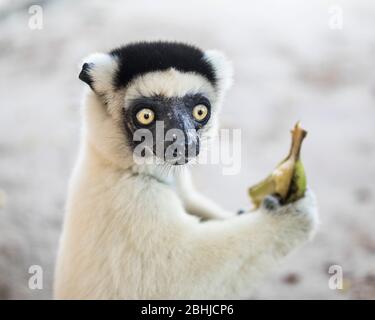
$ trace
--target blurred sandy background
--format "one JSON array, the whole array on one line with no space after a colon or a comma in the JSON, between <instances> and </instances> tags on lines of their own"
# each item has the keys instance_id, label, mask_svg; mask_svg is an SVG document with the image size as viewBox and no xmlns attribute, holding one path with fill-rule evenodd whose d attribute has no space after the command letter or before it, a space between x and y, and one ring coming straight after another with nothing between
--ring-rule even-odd
<instances>
[{"instance_id":1,"label":"blurred sandy background","mask_svg":"<svg viewBox=\"0 0 375 320\"><path fill-rule=\"evenodd\" d=\"M78 80L78 62L92 51L105 51L126 42L137 40L169 39L195 43L205 49L215 48L224 51L234 62L235 82L226 100L222 116L222 128L242 128L242 169L240 175L222 176L220 166L203 166L196 169L196 181L201 190L228 208L235 210L249 205L246 188L266 175L285 154L289 145L289 129L299 118L310 132L303 149L303 158L311 187L316 191L319 200L322 227L315 240L285 260L250 298L375 299L375 4L372 0L332 1L184 1L45 1L39 2L0 0L0 299L28 299L51 298L53 268L63 215L68 178L74 162L78 146L80 100L84 84ZM343 267L345 282L344 290L329 290L328 285L328 267L334 263ZM28 285L30 265L41 265L44 271L44 290L29 290ZM28 26L30 4L41 4L44 11L43 30L31 30ZM343 29L330 28L332 6L337 6L343 13Z\"/></svg>"}]
</instances>

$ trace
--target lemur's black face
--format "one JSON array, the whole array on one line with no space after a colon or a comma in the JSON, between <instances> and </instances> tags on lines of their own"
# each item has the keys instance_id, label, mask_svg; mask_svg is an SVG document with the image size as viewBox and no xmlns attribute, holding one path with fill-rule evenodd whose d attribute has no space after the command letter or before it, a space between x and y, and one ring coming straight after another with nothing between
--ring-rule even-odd
<instances>
[{"instance_id":1,"label":"lemur's black face","mask_svg":"<svg viewBox=\"0 0 375 320\"><path fill-rule=\"evenodd\" d=\"M141 153L136 156L144 156L148 150L158 157L172 164L178 165L187 163L190 159L194 158L199 154L200 148L200 130L206 125L210 118L211 110L210 100L198 92L197 94L188 94L182 97L162 97L164 96L140 97L132 100L127 109L123 109L124 119L124 124L129 136L132 140L130 144L134 152ZM150 134L143 134L149 130Z\"/></svg>"},{"instance_id":2,"label":"lemur's black face","mask_svg":"<svg viewBox=\"0 0 375 320\"><path fill-rule=\"evenodd\" d=\"M215 119L217 106L223 91L230 80L230 72L225 59L220 53L213 51L204 52L195 47L181 43L163 42L141 42L127 45L114 50L107 54L95 54L87 59L81 70L80 79L88 84L92 90L104 103L109 113L114 118L116 125L120 124L125 134L124 141L137 158L156 158L173 165L184 164L199 154L202 142L208 140L215 130Z\"/></svg>"}]
</instances>

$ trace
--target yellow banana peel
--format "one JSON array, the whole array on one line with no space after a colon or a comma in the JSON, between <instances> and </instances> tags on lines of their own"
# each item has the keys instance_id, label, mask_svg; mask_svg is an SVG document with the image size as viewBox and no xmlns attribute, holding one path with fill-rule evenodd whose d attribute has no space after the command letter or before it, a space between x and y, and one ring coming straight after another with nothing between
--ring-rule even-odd
<instances>
[{"instance_id":1,"label":"yellow banana peel","mask_svg":"<svg viewBox=\"0 0 375 320\"><path fill-rule=\"evenodd\" d=\"M291 130L292 136L292 141L290 150L288 155L274 170L267 178L255 185L249 188L249 195L255 207L258 208L262 202L263 199L268 195L277 195L280 199L282 204L285 204L293 202L303 197L306 190L307 182L304 167L300 158L301 145L308 132L301 127L300 121L295 126L293 130Z\"/></svg>"}]
</instances>

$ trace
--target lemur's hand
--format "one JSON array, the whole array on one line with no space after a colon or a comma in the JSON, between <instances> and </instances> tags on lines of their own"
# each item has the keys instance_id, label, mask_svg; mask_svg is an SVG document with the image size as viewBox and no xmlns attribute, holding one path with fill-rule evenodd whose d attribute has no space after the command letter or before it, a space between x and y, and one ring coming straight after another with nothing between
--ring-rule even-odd
<instances>
[{"instance_id":1,"label":"lemur's hand","mask_svg":"<svg viewBox=\"0 0 375 320\"><path fill-rule=\"evenodd\" d=\"M309 189L307 189L304 197L300 199L295 202L285 205L281 205L279 200L277 197L270 195L264 198L260 210L265 213L280 217L286 215L297 218L297 220L301 221L308 231L311 232L315 230L319 222L316 200L314 193Z\"/></svg>"},{"instance_id":2,"label":"lemur's hand","mask_svg":"<svg viewBox=\"0 0 375 320\"><path fill-rule=\"evenodd\" d=\"M282 205L279 198L277 196L271 195L266 196L263 201L260 208L261 211L267 214L277 215L290 214L306 216L307 220L310 219L313 224L317 224L319 221L317 211L316 199L314 194L311 189L307 189L304 197L292 203L286 205ZM252 210L239 209L237 212L238 215L249 213L251 214Z\"/></svg>"}]
</instances>

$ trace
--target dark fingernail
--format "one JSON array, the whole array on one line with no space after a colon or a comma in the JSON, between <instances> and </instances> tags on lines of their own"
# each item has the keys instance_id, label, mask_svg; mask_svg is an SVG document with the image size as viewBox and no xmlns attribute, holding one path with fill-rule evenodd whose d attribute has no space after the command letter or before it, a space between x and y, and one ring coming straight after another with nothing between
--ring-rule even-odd
<instances>
[{"instance_id":1,"label":"dark fingernail","mask_svg":"<svg viewBox=\"0 0 375 320\"><path fill-rule=\"evenodd\" d=\"M278 199L271 196L265 198L263 203L264 207L268 210L273 210L277 208L278 204Z\"/></svg>"}]
</instances>

